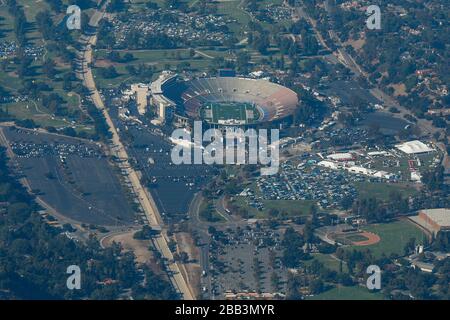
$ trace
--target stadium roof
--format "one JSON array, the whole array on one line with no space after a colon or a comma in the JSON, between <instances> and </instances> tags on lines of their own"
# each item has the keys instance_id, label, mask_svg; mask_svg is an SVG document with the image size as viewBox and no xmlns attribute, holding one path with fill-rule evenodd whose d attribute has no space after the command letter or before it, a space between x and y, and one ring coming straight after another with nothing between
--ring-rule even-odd
<instances>
[{"instance_id":1,"label":"stadium roof","mask_svg":"<svg viewBox=\"0 0 450 320\"><path fill-rule=\"evenodd\" d=\"M433 151L435 150L431 148L422 142L418 140L412 140L414 141L403 142L405 143L395 145L396 148L403 152L407 154L413 154L424 153Z\"/></svg>"},{"instance_id":2,"label":"stadium roof","mask_svg":"<svg viewBox=\"0 0 450 320\"><path fill-rule=\"evenodd\" d=\"M437 224L442 227L450 227L450 209L442 208L438 209L429 209L423 210L421 211L425 214L432 220Z\"/></svg>"},{"instance_id":3,"label":"stadium roof","mask_svg":"<svg viewBox=\"0 0 450 320\"><path fill-rule=\"evenodd\" d=\"M166 81L176 76L176 74L175 74L170 71L162 71L161 73L156 80L151 83L150 88L153 94L161 94L163 93L162 86Z\"/></svg>"}]
</instances>

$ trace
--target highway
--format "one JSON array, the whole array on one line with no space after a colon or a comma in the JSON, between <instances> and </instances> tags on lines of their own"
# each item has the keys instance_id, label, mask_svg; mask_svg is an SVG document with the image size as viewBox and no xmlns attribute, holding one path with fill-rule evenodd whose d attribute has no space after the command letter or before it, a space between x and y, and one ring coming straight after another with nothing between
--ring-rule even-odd
<instances>
[{"instance_id":1,"label":"highway","mask_svg":"<svg viewBox=\"0 0 450 320\"><path fill-rule=\"evenodd\" d=\"M112 134L110 150L113 155L122 160L119 165L126 173L132 186L132 188L137 197L149 223L152 226L161 226L162 228L163 223L155 203L149 192L141 184L139 175L132 167L129 162L129 157L116 128L102 99L100 94L97 89L91 69L91 64L93 60L92 48L96 43L96 34L87 36L83 35L80 40L81 44L85 46L84 51L80 51L78 58L81 63L81 71L78 75L82 79L84 86L88 89L91 94L91 98L96 107L101 110L104 116ZM172 283L185 300L194 300L195 297L188 283L183 277L179 267L174 260L172 253L169 248L164 230L159 237L154 238L153 242L156 248L167 261L167 267L169 276ZM108 1L106 1L103 6L92 15L89 24L93 27L98 27L99 23L104 16Z\"/></svg>"}]
</instances>

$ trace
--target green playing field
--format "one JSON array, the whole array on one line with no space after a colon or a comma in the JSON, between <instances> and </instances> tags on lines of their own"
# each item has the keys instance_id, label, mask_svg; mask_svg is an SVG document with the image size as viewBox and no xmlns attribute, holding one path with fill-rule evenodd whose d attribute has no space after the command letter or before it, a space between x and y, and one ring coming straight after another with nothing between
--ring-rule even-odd
<instances>
[{"instance_id":1,"label":"green playing field","mask_svg":"<svg viewBox=\"0 0 450 320\"><path fill-rule=\"evenodd\" d=\"M247 103L212 103L203 107L202 115L206 120L212 123L220 123L221 121L234 120L245 124L253 122L259 118L259 114L255 106Z\"/></svg>"}]
</instances>

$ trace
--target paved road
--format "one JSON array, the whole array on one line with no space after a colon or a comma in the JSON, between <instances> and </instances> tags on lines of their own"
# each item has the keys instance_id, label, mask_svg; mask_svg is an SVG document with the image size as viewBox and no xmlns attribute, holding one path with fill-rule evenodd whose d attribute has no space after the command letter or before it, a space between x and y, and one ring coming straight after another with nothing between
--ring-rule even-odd
<instances>
[{"instance_id":1,"label":"paved road","mask_svg":"<svg viewBox=\"0 0 450 320\"><path fill-rule=\"evenodd\" d=\"M92 53L92 46L95 45L97 39L95 34L90 36L83 36L81 40L82 44L86 45L85 50L80 52L78 58L81 63L81 72L79 75L82 79L85 86L91 93L91 98L96 107L101 110L104 116L112 134L112 146L110 149L113 154L122 160L120 164L121 168L125 170L134 191L144 211L150 225L155 226L162 226L162 221L157 208L149 192L141 185L140 178L137 172L133 169L128 160L129 158L126 150L121 140L114 123L109 114L96 87L92 71L90 66L93 60ZM172 283L186 301L195 299L193 292L188 283L183 277L179 267L174 261L173 255L169 248L165 232L162 232L162 235L154 239L155 248L160 252L167 262L167 266L170 279ZM105 9L108 2L107 0L100 10L96 11L91 18L90 23L91 27L97 27L105 13Z\"/></svg>"},{"instance_id":2,"label":"paved road","mask_svg":"<svg viewBox=\"0 0 450 320\"><path fill-rule=\"evenodd\" d=\"M200 220L199 216L200 206L203 200L201 193L197 193L194 197L190 204L189 210L190 222L193 228L197 233L201 244L199 245L200 253L200 265L202 270L202 274L205 272L204 276L202 275L201 281L201 287L205 287L207 290L204 294L203 298L208 299L213 299L214 297L212 294L212 284L211 277L209 273L209 253L210 237L208 233L208 224L201 220Z\"/></svg>"},{"instance_id":3,"label":"paved road","mask_svg":"<svg viewBox=\"0 0 450 320\"><path fill-rule=\"evenodd\" d=\"M338 60L342 64L348 68L354 73L355 77L364 77L369 81L368 75L355 60L346 50L340 39L334 30L327 31L337 47L333 54ZM400 112L397 116L402 117L407 114L411 114L411 111L400 105L396 99L382 91L379 87L370 89L371 94L383 103L386 107L396 107ZM303 7L295 7L296 17L302 17L310 23L317 38L321 45L328 50L330 49L321 34L317 28L317 22L307 14ZM430 134L435 133L436 129L431 122L423 119L418 119L418 123L417 123L422 130L424 134ZM324 7L328 14L330 9L328 0L324 2Z\"/></svg>"},{"instance_id":4,"label":"paved road","mask_svg":"<svg viewBox=\"0 0 450 320\"><path fill-rule=\"evenodd\" d=\"M364 77L370 84L368 73L363 70L363 69L355 60L346 50L345 47L338 36L334 30L329 30L330 37L335 43L338 47L337 51L337 55L340 62L348 68L354 73L356 77ZM400 111L398 115L402 117L407 114L411 115L411 111L400 105L396 99L382 91L381 89L375 86L374 88L370 89L371 94L381 101L385 106L390 107L395 107ZM426 134L430 134L435 133L436 129L429 120L419 119L417 123L422 130ZM330 8L328 0L324 1L324 7L328 15L330 15Z\"/></svg>"}]
</instances>

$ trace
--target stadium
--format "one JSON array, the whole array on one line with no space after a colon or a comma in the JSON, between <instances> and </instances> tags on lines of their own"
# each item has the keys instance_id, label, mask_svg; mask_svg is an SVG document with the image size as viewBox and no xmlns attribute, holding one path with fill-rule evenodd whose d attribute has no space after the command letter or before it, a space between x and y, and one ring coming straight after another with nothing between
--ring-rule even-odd
<instances>
[{"instance_id":1,"label":"stadium","mask_svg":"<svg viewBox=\"0 0 450 320\"><path fill-rule=\"evenodd\" d=\"M266 80L232 77L199 78L186 81L181 81L174 76L161 83L161 91L165 98L173 102L176 107L176 113L194 120L203 120L214 126L248 126L281 120L293 114L298 104L298 98L295 92L278 84L270 82Z\"/></svg>"}]
</instances>

